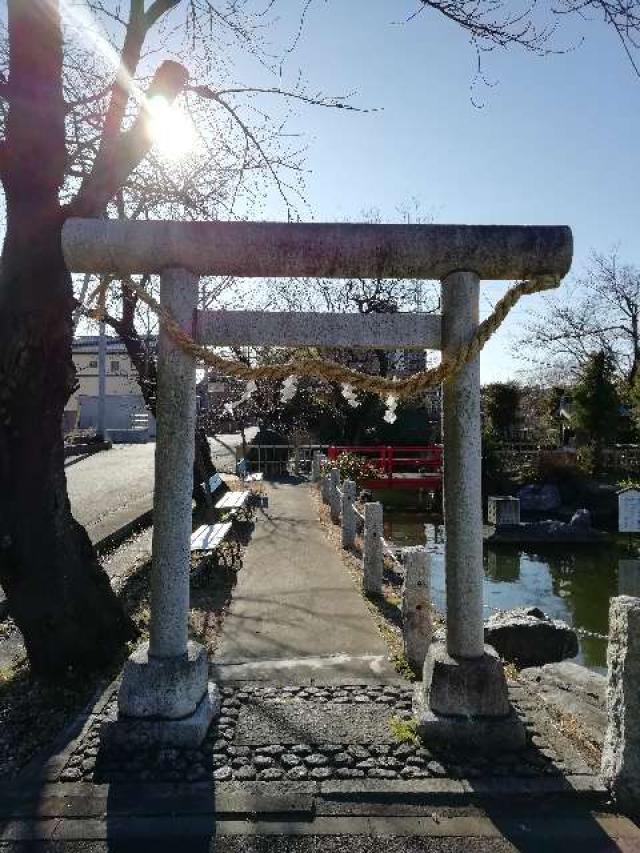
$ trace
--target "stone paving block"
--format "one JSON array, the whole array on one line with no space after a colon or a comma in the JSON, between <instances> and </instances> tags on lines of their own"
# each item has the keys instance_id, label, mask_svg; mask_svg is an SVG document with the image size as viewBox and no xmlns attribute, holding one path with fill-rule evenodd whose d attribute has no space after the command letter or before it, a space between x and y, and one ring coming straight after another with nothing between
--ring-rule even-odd
<instances>
[{"instance_id":1,"label":"stone paving block","mask_svg":"<svg viewBox=\"0 0 640 853\"><path fill-rule=\"evenodd\" d=\"M256 745L274 743L291 744L329 742L341 742L357 744L381 742L393 743L394 739L388 723L391 714L385 707L373 702L368 702L350 706L297 701L286 702L264 698L260 703L245 706L239 715L234 742L238 744Z\"/></svg>"}]
</instances>

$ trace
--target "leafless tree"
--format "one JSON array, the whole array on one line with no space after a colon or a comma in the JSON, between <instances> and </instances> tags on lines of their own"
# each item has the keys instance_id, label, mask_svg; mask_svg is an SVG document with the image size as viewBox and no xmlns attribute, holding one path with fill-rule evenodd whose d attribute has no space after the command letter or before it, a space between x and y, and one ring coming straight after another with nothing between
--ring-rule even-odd
<instances>
[{"instance_id":1,"label":"leafless tree","mask_svg":"<svg viewBox=\"0 0 640 853\"><path fill-rule=\"evenodd\" d=\"M256 98L284 97L305 100L302 90L284 94L277 88L251 92L253 119L245 117L238 100L244 96L237 87L220 85L226 79L219 58L231 41L266 62L269 57L261 43L270 10L246 0L134 0L122 5L90 0L89 9L103 21L97 29L82 4L52 0L7 0L6 73L0 75L3 133L0 145L0 176L5 194L7 219L0 280L0 576L11 612L23 634L32 669L53 678L74 669L94 668L109 660L133 630L98 563L87 534L71 515L64 474L61 423L63 408L76 383L71 354L74 303L72 283L61 252L61 228L69 216L99 217L109 214L142 215L138 202L143 196L148 210L150 175L161 178L157 201L172 216L197 207L212 177L205 168L185 181L161 168L150 153L149 104L160 95L167 105L181 99L186 110L197 111L204 143L226 179L219 192L220 214L253 174L268 174L288 200L300 172L283 159L281 145L268 121L261 123ZM208 133L202 128L207 121L217 123ZM93 82L85 83L88 68Z\"/></svg>"},{"instance_id":2,"label":"leafless tree","mask_svg":"<svg viewBox=\"0 0 640 853\"><path fill-rule=\"evenodd\" d=\"M533 315L525 327L517 346L519 353L526 352L536 371L542 368L556 377L562 374L576 376L594 354L603 351L612 356L619 375L629 389L635 384L640 368L640 268L621 263L614 252L607 255L593 254L584 275L544 299L544 307Z\"/></svg>"}]
</instances>

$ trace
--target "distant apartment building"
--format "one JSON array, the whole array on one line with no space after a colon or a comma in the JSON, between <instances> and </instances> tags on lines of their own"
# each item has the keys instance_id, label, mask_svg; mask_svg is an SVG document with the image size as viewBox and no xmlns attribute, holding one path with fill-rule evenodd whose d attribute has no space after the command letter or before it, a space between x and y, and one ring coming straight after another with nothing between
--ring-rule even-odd
<instances>
[{"instance_id":1,"label":"distant apartment building","mask_svg":"<svg viewBox=\"0 0 640 853\"><path fill-rule=\"evenodd\" d=\"M128 430L148 414L150 436L155 435L155 421L148 411L138 384L136 372L130 360L123 342L118 337L106 336L105 386L105 430ZM98 362L99 336L93 335L74 338L72 354L79 386L65 406L63 429L68 432L74 429L89 430L97 428L98 412Z\"/></svg>"}]
</instances>

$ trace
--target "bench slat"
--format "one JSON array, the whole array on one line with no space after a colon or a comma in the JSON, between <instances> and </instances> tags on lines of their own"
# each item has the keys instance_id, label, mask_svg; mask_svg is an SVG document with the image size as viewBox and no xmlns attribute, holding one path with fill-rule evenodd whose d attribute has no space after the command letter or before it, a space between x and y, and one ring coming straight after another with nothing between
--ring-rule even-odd
<instances>
[{"instance_id":1,"label":"bench slat","mask_svg":"<svg viewBox=\"0 0 640 853\"><path fill-rule=\"evenodd\" d=\"M247 502L250 494L247 490L243 492L227 492L215 505L217 510L236 509L243 508Z\"/></svg>"},{"instance_id":2,"label":"bench slat","mask_svg":"<svg viewBox=\"0 0 640 853\"><path fill-rule=\"evenodd\" d=\"M191 551L201 551L214 550L224 539L231 529L232 525L229 521L212 525L203 525L194 532L191 537Z\"/></svg>"}]
</instances>

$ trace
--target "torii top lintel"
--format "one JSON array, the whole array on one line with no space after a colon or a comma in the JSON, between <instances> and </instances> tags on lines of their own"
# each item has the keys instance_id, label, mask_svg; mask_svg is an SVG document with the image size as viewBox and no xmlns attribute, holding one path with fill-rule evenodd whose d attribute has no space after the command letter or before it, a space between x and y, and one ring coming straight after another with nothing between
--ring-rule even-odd
<instances>
[{"instance_id":1,"label":"torii top lintel","mask_svg":"<svg viewBox=\"0 0 640 853\"><path fill-rule=\"evenodd\" d=\"M469 271L486 280L524 279L545 276L564 277L571 266L573 243L570 227L560 226L428 225L331 223L133 221L89 219L69 219L64 226L62 242L66 263L71 272L117 274L158 273L167 268L185 268L199 275L231 275L239 277L392 278L442 279L454 271Z\"/></svg>"}]
</instances>

